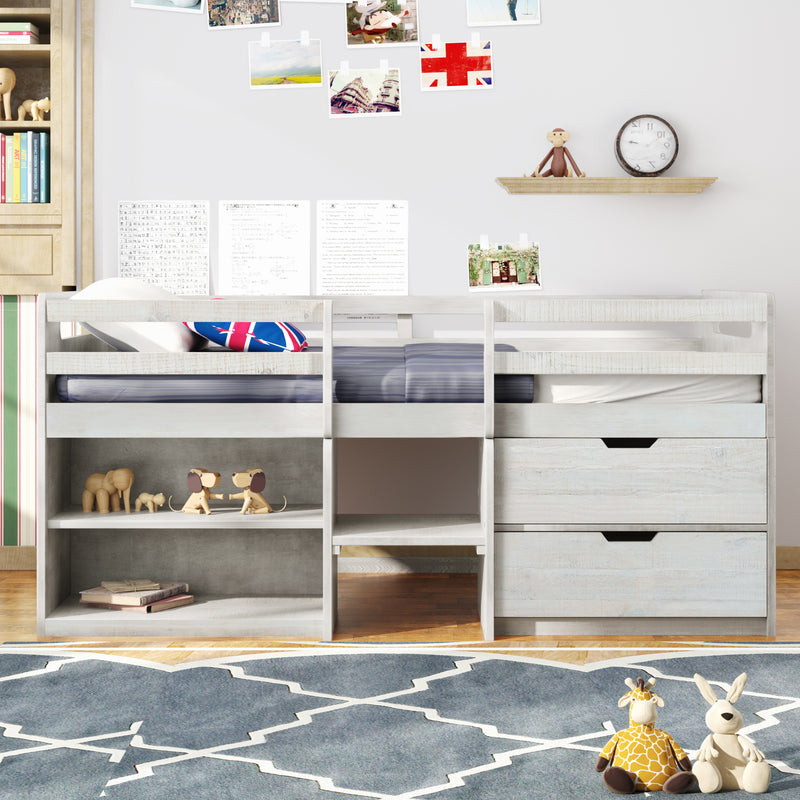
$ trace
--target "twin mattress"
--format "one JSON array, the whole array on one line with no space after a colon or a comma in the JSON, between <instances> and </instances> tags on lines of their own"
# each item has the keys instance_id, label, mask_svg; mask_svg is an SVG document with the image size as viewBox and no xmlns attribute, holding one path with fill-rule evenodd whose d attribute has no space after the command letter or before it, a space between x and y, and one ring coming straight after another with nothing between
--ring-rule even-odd
<instances>
[{"instance_id":1,"label":"twin mattress","mask_svg":"<svg viewBox=\"0 0 800 800\"><path fill-rule=\"evenodd\" d=\"M419 343L404 346L352 347L335 347L333 362L334 401L350 403L405 403L436 402L479 403L483 401L483 346L470 343L456 344ZM258 402L291 403L322 402L322 376L262 375L61 375L56 378L57 395L62 402ZM497 402L530 403L533 399L533 377L528 375L496 377L495 388Z\"/></svg>"},{"instance_id":2,"label":"twin mattress","mask_svg":"<svg viewBox=\"0 0 800 800\"><path fill-rule=\"evenodd\" d=\"M402 346L370 347L335 347L333 369L334 401L346 403L417 403L422 402L477 403L483 402L483 347L479 344L420 343ZM495 403L606 403L613 402L694 403L761 403L761 376L752 375L496 375L495 380ZM292 403L322 402L321 376L206 375L60 375L55 382L58 396L62 402L247 402Z\"/></svg>"}]
</instances>

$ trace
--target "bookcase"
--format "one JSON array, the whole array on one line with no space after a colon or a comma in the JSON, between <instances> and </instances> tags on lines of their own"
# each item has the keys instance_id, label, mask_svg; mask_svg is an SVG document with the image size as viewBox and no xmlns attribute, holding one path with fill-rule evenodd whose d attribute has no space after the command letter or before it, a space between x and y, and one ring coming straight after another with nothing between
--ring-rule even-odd
<instances>
[{"instance_id":1,"label":"bookcase","mask_svg":"<svg viewBox=\"0 0 800 800\"><path fill-rule=\"evenodd\" d=\"M0 294L34 294L45 291L58 291L75 285L75 250L76 122L75 101L76 59L75 55L76 3L65 0L0 0L0 22L26 22L34 24L39 30L39 44L0 43L0 66L12 69L16 76L16 84L11 94L12 120L0 120L0 132L8 135L22 131L48 132L50 140L50 197L47 203L0 203ZM44 97L50 97L51 109L43 121L17 120L17 108L26 99L38 100Z\"/></svg>"}]
</instances>

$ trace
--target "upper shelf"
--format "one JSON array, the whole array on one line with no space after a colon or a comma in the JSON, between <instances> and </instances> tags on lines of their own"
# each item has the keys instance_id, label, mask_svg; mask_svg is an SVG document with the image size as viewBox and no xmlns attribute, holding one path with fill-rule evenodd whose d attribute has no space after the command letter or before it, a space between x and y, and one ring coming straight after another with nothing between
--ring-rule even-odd
<instances>
[{"instance_id":1,"label":"upper shelf","mask_svg":"<svg viewBox=\"0 0 800 800\"><path fill-rule=\"evenodd\" d=\"M675 193L692 194L699 193L716 181L717 177L604 177L564 178L500 177L496 179L510 194L623 194L632 193L655 194L671 194Z\"/></svg>"}]
</instances>

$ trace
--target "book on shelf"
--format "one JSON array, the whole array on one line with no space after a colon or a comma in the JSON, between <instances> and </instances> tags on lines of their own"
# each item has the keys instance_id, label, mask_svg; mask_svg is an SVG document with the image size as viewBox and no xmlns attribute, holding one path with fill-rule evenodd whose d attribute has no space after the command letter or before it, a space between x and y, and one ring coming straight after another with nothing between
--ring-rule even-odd
<instances>
[{"instance_id":1,"label":"book on shelf","mask_svg":"<svg viewBox=\"0 0 800 800\"><path fill-rule=\"evenodd\" d=\"M179 594L187 594L189 589L188 584L183 582L161 582L158 589L137 591L113 592L100 586L85 590L80 592L80 604L98 603L120 605L141 606L151 604L159 600Z\"/></svg>"},{"instance_id":2,"label":"book on shelf","mask_svg":"<svg viewBox=\"0 0 800 800\"><path fill-rule=\"evenodd\" d=\"M161 599L145 605L126 605L115 603L93 602L82 602L83 606L108 610L130 611L138 613L154 613L191 604L194 602L194 596L190 594L179 594L173 596Z\"/></svg>"},{"instance_id":3,"label":"book on shelf","mask_svg":"<svg viewBox=\"0 0 800 800\"><path fill-rule=\"evenodd\" d=\"M45 132L39 132L40 144L40 202L45 203L50 203L50 144L49 133Z\"/></svg>"},{"instance_id":4,"label":"book on shelf","mask_svg":"<svg viewBox=\"0 0 800 800\"><path fill-rule=\"evenodd\" d=\"M38 27L30 22L9 21L5 22L0 22L0 44L8 44L12 45L21 44L38 44L40 40Z\"/></svg>"},{"instance_id":5,"label":"book on shelf","mask_svg":"<svg viewBox=\"0 0 800 800\"><path fill-rule=\"evenodd\" d=\"M20 180L21 138L21 132L14 132L13 137L13 180L12 184L13 188L12 198L12 202L20 203L20 189L21 185Z\"/></svg>"},{"instance_id":6,"label":"book on shelf","mask_svg":"<svg viewBox=\"0 0 800 800\"><path fill-rule=\"evenodd\" d=\"M101 581L101 587L115 593L135 591L155 590L160 589L160 583L146 579L127 579L119 581Z\"/></svg>"},{"instance_id":7,"label":"book on shelf","mask_svg":"<svg viewBox=\"0 0 800 800\"><path fill-rule=\"evenodd\" d=\"M49 132L41 131L24 131L6 134L0 133L0 203L50 203L50 168L49 159L50 147Z\"/></svg>"}]
</instances>

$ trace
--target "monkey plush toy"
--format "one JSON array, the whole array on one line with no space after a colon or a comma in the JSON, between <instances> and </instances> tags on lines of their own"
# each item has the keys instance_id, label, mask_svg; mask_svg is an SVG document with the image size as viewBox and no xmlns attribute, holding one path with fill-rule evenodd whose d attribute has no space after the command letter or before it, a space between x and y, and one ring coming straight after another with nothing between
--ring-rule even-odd
<instances>
[{"instance_id":1,"label":"monkey plush toy","mask_svg":"<svg viewBox=\"0 0 800 800\"><path fill-rule=\"evenodd\" d=\"M534 172L532 177L572 177L573 173L567 164L567 158L579 177L585 177L585 173L581 171L565 144L570 138L569 132L559 128L555 128L547 134L547 139L553 146ZM552 159L551 167L542 174L541 169Z\"/></svg>"}]
</instances>

